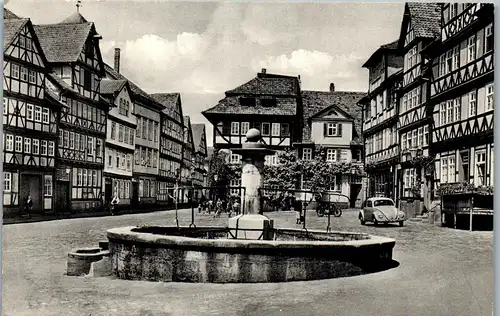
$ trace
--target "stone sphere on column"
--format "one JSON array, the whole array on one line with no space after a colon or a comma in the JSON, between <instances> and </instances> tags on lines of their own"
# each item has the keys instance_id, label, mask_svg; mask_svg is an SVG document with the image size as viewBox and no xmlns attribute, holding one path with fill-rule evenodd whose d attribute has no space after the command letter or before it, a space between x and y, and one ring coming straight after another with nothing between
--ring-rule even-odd
<instances>
[{"instance_id":1,"label":"stone sphere on column","mask_svg":"<svg viewBox=\"0 0 500 316\"><path fill-rule=\"evenodd\" d=\"M247 143L248 142L259 142L261 139L261 134L259 130L255 128L251 128L253 129L248 130L246 134Z\"/></svg>"}]
</instances>

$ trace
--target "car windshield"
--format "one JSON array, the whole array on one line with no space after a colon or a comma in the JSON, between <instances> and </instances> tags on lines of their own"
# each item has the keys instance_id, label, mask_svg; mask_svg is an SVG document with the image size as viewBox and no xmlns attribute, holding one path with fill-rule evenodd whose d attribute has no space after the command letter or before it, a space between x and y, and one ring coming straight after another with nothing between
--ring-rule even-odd
<instances>
[{"instance_id":1,"label":"car windshield","mask_svg":"<svg viewBox=\"0 0 500 316\"><path fill-rule=\"evenodd\" d=\"M374 203L375 208L377 206L394 206L394 205L393 201L389 200L375 200Z\"/></svg>"}]
</instances>

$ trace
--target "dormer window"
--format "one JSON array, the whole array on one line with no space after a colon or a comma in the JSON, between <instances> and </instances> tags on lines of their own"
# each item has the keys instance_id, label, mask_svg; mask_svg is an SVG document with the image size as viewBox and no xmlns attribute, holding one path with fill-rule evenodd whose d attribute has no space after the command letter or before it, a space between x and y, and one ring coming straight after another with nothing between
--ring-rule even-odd
<instances>
[{"instance_id":1,"label":"dormer window","mask_svg":"<svg viewBox=\"0 0 500 316\"><path fill-rule=\"evenodd\" d=\"M241 98L240 101L241 106L244 106L255 107L256 103L256 102L255 98Z\"/></svg>"},{"instance_id":2,"label":"dormer window","mask_svg":"<svg viewBox=\"0 0 500 316\"><path fill-rule=\"evenodd\" d=\"M261 103L262 107L276 107L277 102L276 99L261 99Z\"/></svg>"}]
</instances>

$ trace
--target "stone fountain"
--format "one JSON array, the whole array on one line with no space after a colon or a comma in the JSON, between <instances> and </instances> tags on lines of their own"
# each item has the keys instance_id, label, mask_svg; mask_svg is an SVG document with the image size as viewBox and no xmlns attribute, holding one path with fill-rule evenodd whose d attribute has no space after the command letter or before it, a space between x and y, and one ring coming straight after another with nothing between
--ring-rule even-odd
<instances>
[{"instance_id":1,"label":"stone fountain","mask_svg":"<svg viewBox=\"0 0 500 316\"><path fill-rule=\"evenodd\" d=\"M99 261L97 267L102 270L110 266L108 273L122 279L170 282L232 283L275 282L300 281L351 276L380 271L393 267L392 253L395 243L394 239L359 233L275 228L273 220L262 214L259 190L262 184L261 174L266 156L275 153L261 145L260 131L252 128L247 134L247 140L241 148L232 151L241 155L243 160L242 181L243 190L241 199L244 204L244 214L230 218L227 226L205 227L150 226L142 227L123 227L107 230L108 244L102 246L110 249L100 254L99 249L71 252L68 261L68 274L77 275L90 266L89 260Z\"/></svg>"}]
</instances>

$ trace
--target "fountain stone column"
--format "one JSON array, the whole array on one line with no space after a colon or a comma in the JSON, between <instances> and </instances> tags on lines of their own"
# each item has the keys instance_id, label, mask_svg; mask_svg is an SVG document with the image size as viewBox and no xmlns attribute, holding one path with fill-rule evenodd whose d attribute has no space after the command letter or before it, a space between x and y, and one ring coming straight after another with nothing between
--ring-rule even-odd
<instances>
[{"instance_id":1,"label":"fountain stone column","mask_svg":"<svg viewBox=\"0 0 500 316\"><path fill-rule=\"evenodd\" d=\"M274 238L273 229L273 220L262 214L259 190L262 186L263 180L261 173L264 167L265 155L273 155L275 151L267 148L260 142L261 138L260 130L254 129L250 129L246 135L246 141L241 148L233 149L233 153L241 155L243 165L241 179L241 186L245 188L241 193L241 201L245 214L241 214L230 218L228 227L233 238L240 239L254 239L271 240Z\"/></svg>"}]
</instances>

